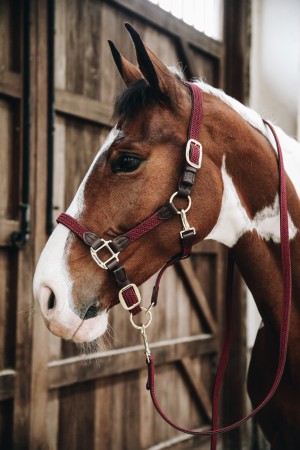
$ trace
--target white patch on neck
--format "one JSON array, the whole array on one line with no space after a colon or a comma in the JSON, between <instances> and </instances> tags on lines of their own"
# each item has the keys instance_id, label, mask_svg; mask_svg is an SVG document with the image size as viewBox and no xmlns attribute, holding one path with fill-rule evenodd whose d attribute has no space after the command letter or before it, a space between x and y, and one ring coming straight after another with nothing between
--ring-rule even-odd
<instances>
[{"instance_id":1,"label":"white patch on neck","mask_svg":"<svg viewBox=\"0 0 300 450\"><path fill-rule=\"evenodd\" d=\"M205 239L213 239L224 244L229 247L233 247L237 242L241 236L247 232L256 231L261 238L267 241L272 240L276 243L280 243L280 221L279 198L277 194L272 205L268 206L264 208L256 214L253 220L251 220L242 204L232 179L226 171L225 156L224 154L221 172L224 186L221 209L218 220L214 228ZM293 223L289 214L288 220L289 222L289 234L290 240L294 238L298 230Z\"/></svg>"},{"instance_id":2,"label":"white patch on neck","mask_svg":"<svg viewBox=\"0 0 300 450\"><path fill-rule=\"evenodd\" d=\"M267 138L271 144L276 154L277 154L277 148L273 134L267 125L265 125L261 117L258 113L229 96L219 89L217 89L197 79L196 83L203 91L213 95L221 100L228 105L240 115L245 120L252 126L255 128ZM283 130L275 126L275 130L279 140L282 150L285 170L289 177L297 193L299 200L300 198L300 143L285 134Z\"/></svg>"},{"instance_id":3,"label":"white patch on neck","mask_svg":"<svg viewBox=\"0 0 300 450\"><path fill-rule=\"evenodd\" d=\"M82 212L84 208L84 188L87 181L96 163L101 155L108 151L111 146L115 141L123 136L123 131L114 126L106 138L103 144L98 152L95 157L90 167L78 189L74 198L66 213L74 217Z\"/></svg>"}]
</instances>

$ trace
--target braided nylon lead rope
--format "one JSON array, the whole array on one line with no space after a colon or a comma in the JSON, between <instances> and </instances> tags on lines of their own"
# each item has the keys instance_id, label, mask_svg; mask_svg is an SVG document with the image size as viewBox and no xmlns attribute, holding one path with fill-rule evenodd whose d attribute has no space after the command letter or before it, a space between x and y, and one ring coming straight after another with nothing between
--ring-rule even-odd
<instances>
[{"instance_id":1,"label":"braided nylon lead rope","mask_svg":"<svg viewBox=\"0 0 300 450\"><path fill-rule=\"evenodd\" d=\"M273 384L270 389L264 400L246 416L238 421L228 426L216 429L215 426L217 422L216 415L213 419L213 429L200 432L186 429L176 424L164 414L156 398L155 391L154 358L150 355L147 362L148 368L148 375L147 388L150 392L153 403L156 409L163 419L172 427L181 432L193 435L214 435L226 432L236 428L252 417L264 407L268 403L275 393L281 380L285 365L287 350L291 304L291 270L289 240L288 217L285 176L283 159L281 147L275 131L272 125L264 120L264 123L269 127L273 134L275 139L278 151L279 176L280 184L279 190L280 194L280 222L281 244L281 253L283 280L283 303L281 315L279 354L278 366ZM221 386L222 380L226 365L230 348L230 337L231 329L226 332L226 337L220 359L220 366L218 370L214 392L214 403L213 408L216 414L218 407L218 396ZM212 439L213 450L215 450L216 440Z\"/></svg>"}]
</instances>

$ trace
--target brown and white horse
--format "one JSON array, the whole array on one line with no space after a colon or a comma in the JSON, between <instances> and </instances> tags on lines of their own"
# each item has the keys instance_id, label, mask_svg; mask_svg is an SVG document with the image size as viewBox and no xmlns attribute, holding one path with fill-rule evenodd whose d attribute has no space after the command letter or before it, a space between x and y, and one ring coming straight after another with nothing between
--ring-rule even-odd
<instances>
[{"instance_id":1,"label":"brown and white horse","mask_svg":"<svg viewBox=\"0 0 300 450\"><path fill-rule=\"evenodd\" d=\"M259 330L252 355L248 379L249 393L254 406L260 402L272 384L278 358L278 344L280 313L282 298L282 274L281 270L277 154L273 137L259 115L220 91L200 81L195 81L203 91L203 117L199 138L203 146L203 161L192 192L192 207L188 214L188 220L196 230L196 240L211 239L217 240L232 249L237 264L254 298L265 325ZM111 45L116 64L127 87L118 97L115 107L116 123L94 160L67 212L87 228L106 239L111 239L130 229L150 215L160 206L166 203L176 188L184 163L184 154L191 111L190 91L136 36L134 30L129 29L135 44L139 69L129 62ZM89 249L72 233L60 223L51 235L39 260L34 279L34 295L39 304L47 326L54 334L78 343L92 341L104 333L107 327L108 310L117 303L117 289L107 271L99 269L91 257ZM295 450L300 447L300 179L300 145L276 128L282 146L287 179L287 187L293 290L290 332L286 368L278 391L259 416L260 423L273 449ZM181 228L179 219L175 217L131 244L119 257L133 283L140 285L159 269L167 260L180 251L179 232Z\"/></svg>"}]
</instances>

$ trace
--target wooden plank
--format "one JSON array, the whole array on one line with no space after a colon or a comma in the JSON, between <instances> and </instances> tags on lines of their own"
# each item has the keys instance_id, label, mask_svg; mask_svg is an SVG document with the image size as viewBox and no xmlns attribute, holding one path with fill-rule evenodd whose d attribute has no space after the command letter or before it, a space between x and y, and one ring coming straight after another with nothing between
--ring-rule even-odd
<instances>
[{"instance_id":1,"label":"wooden plank","mask_svg":"<svg viewBox=\"0 0 300 450\"><path fill-rule=\"evenodd\" d=\"M143 369L145 365L143 354L144 349L143 345L137 345L127 348L119 349L96 353L91 355L84 355L51 362L48 364L49 388L52 389L72 384L128 372L130 371ZM192 357L203 354L211 353L216 351L216 340L210 335L201 334L195 336L158 342L150 344L156 366L177 361L186 356ZM99 361L101 365L91 364L88 368L85 362Z\"/></svg>"},{"instance_id":2,"label":"wooden plank","mask_svg":"<svg viewBox=\"0 0 300 450\"><path fill-rule=\"evenodd\" d=\"M15 98L20 99L22 98L22 77L20 73L15 72L7 70L3 70L5 71L0 71L0 94L1 94Z\"/></svg>"},{"instance_id":3,"label":"wooden plank","mask_svg":"<svg viewBox=\"0 0 300 450\"><path fill-rule=\"evenodd\" d=\"M213 317L209 306L201 286L197 279L196 279L194 271L190 260L184 260L180 261L176 267L181 271L186 281L194 296L198 306L201 312L211 331L215 334L217 331L217 325Z\"/></svg>"},{"instance_id":4,"label":"wooden plank","mask_svg":"<svg viewBox=\"0 0 300 450\"><path fill-rule=\"evenodd\" d=\"M187 376L192 387L197 396L198 400L201 404L208 420L211 420L212 416L212 406L210 398L208 393L203 383L199 378L195 372L194 367L190 358L186 357L180 361L180 364L183 368L186 375Z\"/></svg>"},{"instance_id":5,"label":"wooden plank","mask_svg":"<svg viewBox=\"0 0 300 450\"><path fill-rule=\"evenodd\" d=\"M112 425L112 408L111 408L113 396L115 389L114 383L109 379L102 379L95 382L95 408L94 425L95 429L94 440L94 450L106 449L110 449L114 448L112 444L113 438L114 433L109 432ZM105 409L102 405L106 405Z\"/></svg>"},{"instance_id":6,"label":"wooden plank","mask_svg":"<svg viewBox=\"0 0 300 450\"><path fill-rule=\"evenodd\" d=\"M90 382L79 386L68 386L61 390L60 395L59 429L59 434L57 442L57 449L70 449L74 450L93 449L94 433L94 402L95 398L94 391L94 382Z\"/></svg>"},{"instance_id":7,"label":"wooden plank","mask_svg":"<svg viewBox=\"0 0 300 450\"><path fill-rule=\"evenodd\" d=\"M219 251L221 244L215 241L211 240L204 240L200 242L193 247L193 253L200 253L217 254Z\"/></svg>"},{"instance_id":8,"label":"wooden plank","mask_svg":"<svg viewBox=\"0 0 300 450\"><path fill-rule=\"evenodd\" d=\"M14 392L15 380L16 371L12 369L7 369L0 371L0 401L6 400L13 397L14 396Z\"/></svg>"},{"instance_id":9,"label":"wooden plank","mask_svg":"<svg viewBox=\"0 0 300 450\"><path fill-rule=\"evenodd\" d=\"M0 219L15 219L17 216L19 208L19 201L20 195L19 191L20 179L20 160L21 160L19 144L20 134L20 110L16 102L4 97L0 97L0 122L1 126L0 143L1 147L0 158L0 190L1 194L0 213Z\"/></svg>"},{"instance_id":10,"label":"wooden plank","mask_svg":"<svg viewBox=\"0 0 300 450\"><path fill-rule=\"evenodd\" d=\"M31 155L31 185L30 194L32 221L32 240L26 249L19 253L18 296L18 304L16 326L16 371L16 392L14 408L14 429L13 434L14 448L44 449L48 448L45 438L47 431L46 421L47 399L47 378L48 344L47 337L48 333L40 314L35 314L28 322L20 313L34 304L32 296L32 277L34 268L45 242L45 215L41 212L45 211L47 188L47 107L48 92L47 35L47 24L48 2L44 0L31 0L30 16L30 29L31 37L30 41L31 87L31 108L32 118L30 131ZM27 2L24 11L28 8Z\"/></svg>"},{"instance_id":11,"label":"wooden plank","mask_svg":"<svg viewBox=\"0 0 300 450\"><path fill-rule=\"evenodd\" d=\"M177 38L183 36L191 44L202 51L212 55L216 57L221 58L223 54L223 46L222 42L217 41L209 37L168 13L149 2L138 0L132 0L129 2L125 0L105 0L106 2L119 8L142 20L142 22L147 22L164 34L167 34Z\"/></svg>"},{"instance_id":12,"label":"wooden plank","mask_svg":"<svg viewBox=\"0 0 300 450\"><path fill-rule=\"evenodd\" d=\"M76 94L60 89L56 89L55 93L56 99L55 109L59 113L65 114L82 119L94 122L109 127L113 125L112 119L113 111L112 107L105 104L101 102L88 98L82 95Z\"/></svg>"},{"instance_id":13,"label":"wooden plank","mask_svg":"<svg viewBox=\"0 0 300 450\"><path fill-rule=\"evenodd\" d=\"M225 88L227 93L243 103L246 102L249 96L249 81L248 77L249 69L249 26L248 21L250 13L250 0L227 0L224 11L224 33L226 49L225 62Z\"/></svg>"},{"instance_id":14,"label":"wooden plank","mask_svg":"<svg viewBox=\"0 0 300 450\"><path fill-rule=\"evenodd\" d=\"M19 221L2 219L1 221L0 219L0 247L10 246L11 244L11 237L12 233L19 230L20 229L20 225Z\"/></svg>"}]
</instances>

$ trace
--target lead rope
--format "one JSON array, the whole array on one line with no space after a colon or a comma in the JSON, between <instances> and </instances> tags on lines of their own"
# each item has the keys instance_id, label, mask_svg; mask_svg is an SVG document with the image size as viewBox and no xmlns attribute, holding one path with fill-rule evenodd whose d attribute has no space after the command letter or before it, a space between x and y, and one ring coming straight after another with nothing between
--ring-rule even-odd
<instances>
[{"instance_id":1,"label":"lead rope","mask_svg":"<svg viewBox=\"0 0 300 450\"><path fill-rule=\"evenodd\" d=\"M214 428L217 424L218 400L221 384L227 363L230 346L231 322L228 323L225 335L225 339L217 373L213 402L213 430L200 431L188 430L176 424L164 414L156 398L155 391L155 378L154 361L149 348L144 326L141 327L142 339L147 342L147 346L145 345L146 360L148 368L148 378L146 386L150 393L154 406L162 418L172 427L181 432L197 436L211 435L211 449L215 450L217 441L215 435L226 432L236 428L251 418L258 412L268 403L275 393L282 377L285 365L287 350L289 327L289 323L291 304L291 272L288 221L288 213L284 167L281 147L275 131L272 125L264 120L264 122L270 129L274 137L277 146L278 154L280 193L280 222L281 244L281 253L283 280L283 303L281 315L279 354L278 366L273 384L270 389L264 400L246 416L233 424L220 428ZM227 301L227 316L230 311L230 301ZM231 297L231 288L228 289L228 300ZM232 265L230 261L230 271L232 271ZM229 279L233 276L229 274Z\"/></svg>"}]
</instances>

